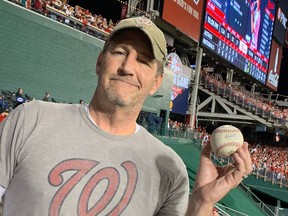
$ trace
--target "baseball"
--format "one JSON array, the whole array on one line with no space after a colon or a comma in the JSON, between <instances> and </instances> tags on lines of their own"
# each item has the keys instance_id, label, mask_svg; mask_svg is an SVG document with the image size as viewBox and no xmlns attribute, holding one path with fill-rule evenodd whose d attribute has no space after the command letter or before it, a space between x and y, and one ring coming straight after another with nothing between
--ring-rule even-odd
<instances>
[{"instance_id":1,"label":"baseball","mask_svg":"<svg viewBox=\"0 0 288 216\"><path fill-rule=\"evenodd\" d=\"M219 157L227 158L231 155L243 144L244 140L243 136L240 130L237 128L231 125L222 125L214 130L212 133L210 141L211 147L213 152Z\"/></svg>"}]
</instances>

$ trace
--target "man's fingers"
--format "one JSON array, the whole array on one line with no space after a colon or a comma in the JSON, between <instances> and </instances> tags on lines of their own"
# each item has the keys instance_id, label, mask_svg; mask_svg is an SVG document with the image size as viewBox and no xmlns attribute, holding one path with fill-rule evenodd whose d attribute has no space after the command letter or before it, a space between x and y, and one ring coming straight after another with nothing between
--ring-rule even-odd
<instances>
[{"instance_id":1,"label":"man's fingers","mask_svg":"<svg viewBox=\"0 0 288 216\"><path fill-rule=\"evenodd\" d=\"M210 159L210 154L212 150L210 143L210 141L209 141L205 144L204 145L202 149L202 154L206 155L204 156L209 156Z\"/></svg>"},{"instance_id":2,"label":"man's fingers","mask_svg":"<svg viewBox=\"0 0 288 216\"><path fill-rule=\"evenodd\" d=\"M233 156L235 161L236 170L235 174L237 175L237 178L242 178L247 176L252 170L252 164L247 142L244 142L242 146L235 152Z\"/></svg>"}]
</instances>

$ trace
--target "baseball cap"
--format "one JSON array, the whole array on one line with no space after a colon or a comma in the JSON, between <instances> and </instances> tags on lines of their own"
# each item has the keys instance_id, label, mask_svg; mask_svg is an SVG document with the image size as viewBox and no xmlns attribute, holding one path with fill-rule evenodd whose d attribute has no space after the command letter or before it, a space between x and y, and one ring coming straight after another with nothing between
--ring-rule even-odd
<instances>
[{"instance_id":1,"label":"baseball cap","mask_svg":"<svg viewBox=\"0 0 288 216\"><path fill-rule=\"evenodd\" d=\"M124 29L133 28L137 28L143 31L148 37L151 43L155 59L161 62L165 60L166 58L167 53L166 44L166 40L162 31L149 19L145 17L133 17L131 18L127 18L122 20L115 26L113 30L110 34L107 40L108 40L117 32Z\"/></svg>"}]
</instances>

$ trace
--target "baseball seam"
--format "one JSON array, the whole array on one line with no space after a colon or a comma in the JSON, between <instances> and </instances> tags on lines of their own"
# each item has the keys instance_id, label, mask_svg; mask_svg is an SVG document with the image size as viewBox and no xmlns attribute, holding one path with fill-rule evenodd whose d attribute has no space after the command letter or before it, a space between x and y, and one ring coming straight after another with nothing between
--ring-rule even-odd
<instances>
[{"instance_id":1,"label":"baseball seam","mask_svg":"<svg viewBox=\"0 0 288 216\"><path fill-rule=\"evenodd\" d=\"M231 146L239 147L242 145L238 143L240 142L229 142L227 143L226 143L218 147L217 147L216 151L216 155L218 155L218 153L221 149Z\"/></svg>"},{"instance_id":2,"label":"baseball seam","mask_svg":"<svg viewBox=\"0 0 288 216\"><path fill-rule=\"evenodd\" d=\"M235 132L239 133L239 130L238 129L234 129L233 131L233 129L229 130L223 129L218 129L220 130L216 130L212 133L235 133Z\"/></svg>"}]
</instances>

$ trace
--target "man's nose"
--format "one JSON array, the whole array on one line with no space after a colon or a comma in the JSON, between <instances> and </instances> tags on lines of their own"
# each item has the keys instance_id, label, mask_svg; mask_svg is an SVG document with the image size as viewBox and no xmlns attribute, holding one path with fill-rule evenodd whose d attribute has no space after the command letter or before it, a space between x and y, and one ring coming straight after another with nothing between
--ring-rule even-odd
<instances>
[{"instance_id":1,"label":"man's nose","mask_svg":"<svg viewBox=\"0 0 288 216\"><path fill-rule=\"evenodd\" d=\"M131 54L127 55L124 61L123 61L120 70L121 68L122 73L125 73L127 75L131 75L135 74L136 69L137 65L136 66L137 62L137 56L133 55L134 54Z\"/></svg>"}]
</instances>

